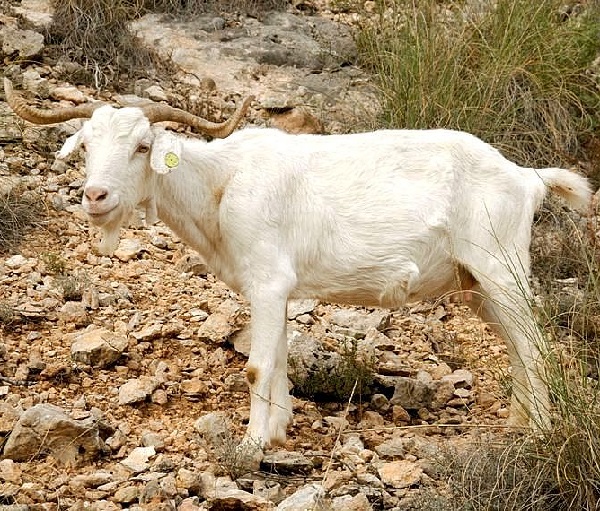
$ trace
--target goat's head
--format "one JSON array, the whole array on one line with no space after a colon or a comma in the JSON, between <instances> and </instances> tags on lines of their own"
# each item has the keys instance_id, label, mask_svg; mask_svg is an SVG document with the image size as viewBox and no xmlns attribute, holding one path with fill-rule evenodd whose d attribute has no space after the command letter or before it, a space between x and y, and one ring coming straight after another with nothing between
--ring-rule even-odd
<instances>
[{"instance_id":1,"label":"goat's head","mask_svg":"<svg viewBox=\"0 0 600 511\"><path fill-rule=\"evenodd\" d=\"M83 192L82 205L92 224L100 227L104 235L99 248L102 253L109 254L115 250L118 244L120 228L138 204L146 204L146 220L154 221L155 207L152 195L153 172L166 173L177 168L181 157L179 153L180 141L170 132L152 126L154 122L173 121L193 126L209 136L223 138L231 134L248 110L252 97L247 98L231 118L223 123L213 123L184 111L162 104L152 104L141 107L115 108L100 102L73 107L44 110L31 106L19 95L14 92L10 80L4 79L6 100L16 114L28 121L38 124L50 124L77 118L90 118L80 130L66 140L56 157L65 158L81 147L85 150L86 162L86 181Z\"/></svg>"}]
</instances>

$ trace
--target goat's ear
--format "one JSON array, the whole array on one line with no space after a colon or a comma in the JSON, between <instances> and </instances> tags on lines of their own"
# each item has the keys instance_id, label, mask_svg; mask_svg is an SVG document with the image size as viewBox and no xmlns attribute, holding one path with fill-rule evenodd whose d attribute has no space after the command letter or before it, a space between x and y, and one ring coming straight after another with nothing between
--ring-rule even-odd
<instances>
[{"instance_id":1,"label":"goat's ear","mask_svg":"<svg viewBox=\"0 0 600 511\"><path fill-rule=\"evenodd\" d=\"M81 129L73 135L67 138L62 147L56 154L56 158L61 159L65 159L69 156L80 147L82 142L83 136L83 130Z\"/></svg>"},{"instance_id":2,"label":"goat's ear","mask_svg":"<svg viewBox=\"0 0 600 511\"><path fill-rule=\"evenodd\" d=\"M152 148L150 164L153 170L160 174L166 174L178 168L181 162L183 145L181 139L171 132L161 129L155 131L155 136Z\"/></svg>"}]
</instances>

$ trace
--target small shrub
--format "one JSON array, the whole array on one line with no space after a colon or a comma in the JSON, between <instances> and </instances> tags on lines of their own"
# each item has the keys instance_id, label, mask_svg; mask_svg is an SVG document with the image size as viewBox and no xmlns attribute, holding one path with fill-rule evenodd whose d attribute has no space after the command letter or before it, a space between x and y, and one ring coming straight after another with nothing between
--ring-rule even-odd
<instances>
[{"instance_id":1,"label":"small shrub","mask_svg":"<svg viewBox=\"0 0 600 511\"><path fill-rule=\"evenodd\" d=\"M294 386L294 393L308 398L323 401L330 400L342 402L348 402L351 397L358 399L370 394L375 374L375 362L362 356L358 351L356 340L352 339L345 343L340 354L340 362L333 368L322 366L314 368L306 372L298 370L299 363L291 357L290 362L290 378Z\"/></svg>"},{"instance_id":2,"label":"small shrub","mask_svg":"<svg viewBox=\"0 0 600 511\"><path fill-rule=\"evenodd\" d=\"M255 470L256 470L262 451L261 447L259 443L247 442L242 443L236 438L230 429L213 438L213 447L219 467L234 480L235 480Z\"/></svg>"},{"instance_id":3,"label":"small shrub","mask_svg":"<svg viewBox=\"0 0 600 511\"><path fill-rule=\"evenodd\" d=\"M0 325L9 325L14 322L17 318L15 312L12 307L5 303L0 302Z\"/></svg>"},{"instance_id":4,"label":"small shrub","mask_svg":"<svg viewBox=\"0 0 600 511\"><path fill-rule=\"evenodd\" d=\"M44 264L46 272L51 275L64 275L67 270L67 262L61 255L53 252L42 253L41 258Z\"/></svg>"},{"instance_id":5,"label":"small shrub","mask_svg":"<svg viewBox=\"0 0 600 511\"><path fill-rule=\"evenodd\" d=\"M600 448L598 436L598 418L593 427L586 427L587 435L578 426L576 432L563 424L542 437L531 435L511 439L500 437L446 453L443 467L453 495L454 509L467 510L514 511L561 511L573 509L584 511L597 510L600 503L600 475L597 457Z\"/></svg>"},{"instance_id":6,"label":"small shrub","mask_svg":"<svg viewBox=\"0 0 600 511\"><path fill-rule=\"evenodd\" d=\"M27 229L32 226L39 225L42 215L41 198L35 193L18 186L16 187L10 187L0 193L0 252L5 252L16 247L22 239Z\"/></svg>"},{"instance_id":7,"label":"small shrub","mask_svg":"<svg viewBox=\"0 0 600 511\"><path fill-rule=\"evenodd\" d=\"M48 30L49 42L58 45L60 51L71 59L84 65L85 73L70 77L99 88L108 83L118 85L121 73L140 74L154 68L154 64L158 63L158 58L150 51L142 47L129 29L129 23L141 13L143 6L142 0L133 1L121 0L53 0L54 14L52 23Z\"/></svg>"},{"instance_id":8,"label":"small shrub","mask_svg":"<svg viewBox=\"0 0 600 511\"><path fill-rule=\"evenodd\" d=\"M61 290L64 301L78 301L82 300L84 292L89 283L87 277L84 275L78 275L64 274L58 276L53 283Z\"/></svg>"},{"instance_id":9,"label":"small shrub","mask_svg":"<svg viewBox=\"0 0 600 511\"><path fill-rule=\"evenodd\" d=\"M86 289L89 285L89 279L85 272L73 273L68 271L67 262L61 255L54 252L48 252L41 255L41 258L44 264L46 273L55 276L53 284L61 291L64 300L69 301L80 301Z\"/></svg>"},{"instance_id":10,"label":"small shrub","mask_svg":"<svg viewBox=\"0 0 600 511\"><path fill-rule=\"evenodd\" d=\"M446 452L445 468L453 495L455 509L466 510L515 511L558 511L557 503L551 489L546 486L546 471L540 472L535 458L529 450L534 445L522 439L514 440L506 438L482 441L478 444L467 446L460 450L454 449Z\"/></svg>"}]
</instances>

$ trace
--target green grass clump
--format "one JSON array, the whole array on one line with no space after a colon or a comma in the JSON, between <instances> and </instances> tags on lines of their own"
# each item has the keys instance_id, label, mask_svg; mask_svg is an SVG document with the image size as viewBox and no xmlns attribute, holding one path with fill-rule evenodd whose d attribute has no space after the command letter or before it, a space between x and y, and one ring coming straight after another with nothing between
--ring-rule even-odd
<instances>
[{"instance_id":1,"label":"green grass clump","mask_svg":"<svg viewBox=\"0 0 600 511\"><path fill-rule=\"evenodd\" d=\"M600 15L600 4L588 3L583 14L569 17L560 16L563 0L498 0L495 8L486 2L477 9L469 4L426 1L392 0L378 3L379 8L375 22L366 21L357 39L363 61L375 74L383 96L383 123L388 126L407 128L452 128L470 132L497 146L510 158L525 166L553 166L572 163L582 152L582 143L597 129L600 100L597 86L587 70L599 50L598 30Z\"/></svg>"},{"instance_id":2,"label":"green grass clump","mask_svg":"<svg viewBox=\"0 0 600 511\"><path fill-rule=\"evenodd\" d=\"M332 367L326 365L309 368L302 368L300 363L292 357L289 362L290 366L289 376L294 386L293 394L319 401L347 402L352 399L359 399L372 393L372 389L375 373L375 361L359 353L356 341L352 339L343 345L340 353L339 363Z\"/></svg>"}]
</instances>

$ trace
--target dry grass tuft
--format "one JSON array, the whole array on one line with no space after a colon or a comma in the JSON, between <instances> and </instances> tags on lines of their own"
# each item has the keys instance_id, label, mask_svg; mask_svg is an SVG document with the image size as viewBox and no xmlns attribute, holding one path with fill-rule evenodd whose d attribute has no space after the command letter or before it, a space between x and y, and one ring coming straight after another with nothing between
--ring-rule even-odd
<instances>
[{"instance_id":1,"label":"dry grass tuft","mask_svg":"<svg viewBox=\"0 0 600 511\"><path fill-rule=\"evenodd\" d=\"M146 72L153 69L158 62L158 58L149 50L142 47L129 29L129 23L142 13L143 0L53 0L54 12L53 22L48 31L48 39L59 47L60 51L70 59L83 65L84 72L69 78L84 82L99 88L107 84L118 85L122 74L128 74Z\"/></svg>"},{"instance_id":2,"label":"dry grass tuft","mask_svg":"<svg viewBox=\"0 0 600 511\"><path fill-rule=\"evenodd\" d=\"M288 0L146 0L143 7L152 12L163 12L177 16L210 12L241 13L252 16L260 16L260 14L271 10L284 10L288 4Z\"/></svg>"},{"instance_id":3,"label":"dry grass tuft","mask_svg":"<svg viewBox=\"0 0 600 511\"><path fill-rule=\"evenodd\" d=\"M13 249L18 246L28 228L39 223L43 215L42 202L38 194L18 186L14 187L9 186L4 191L0 192L0 252L6 252Z\"/></svg>"}]
</instances>

